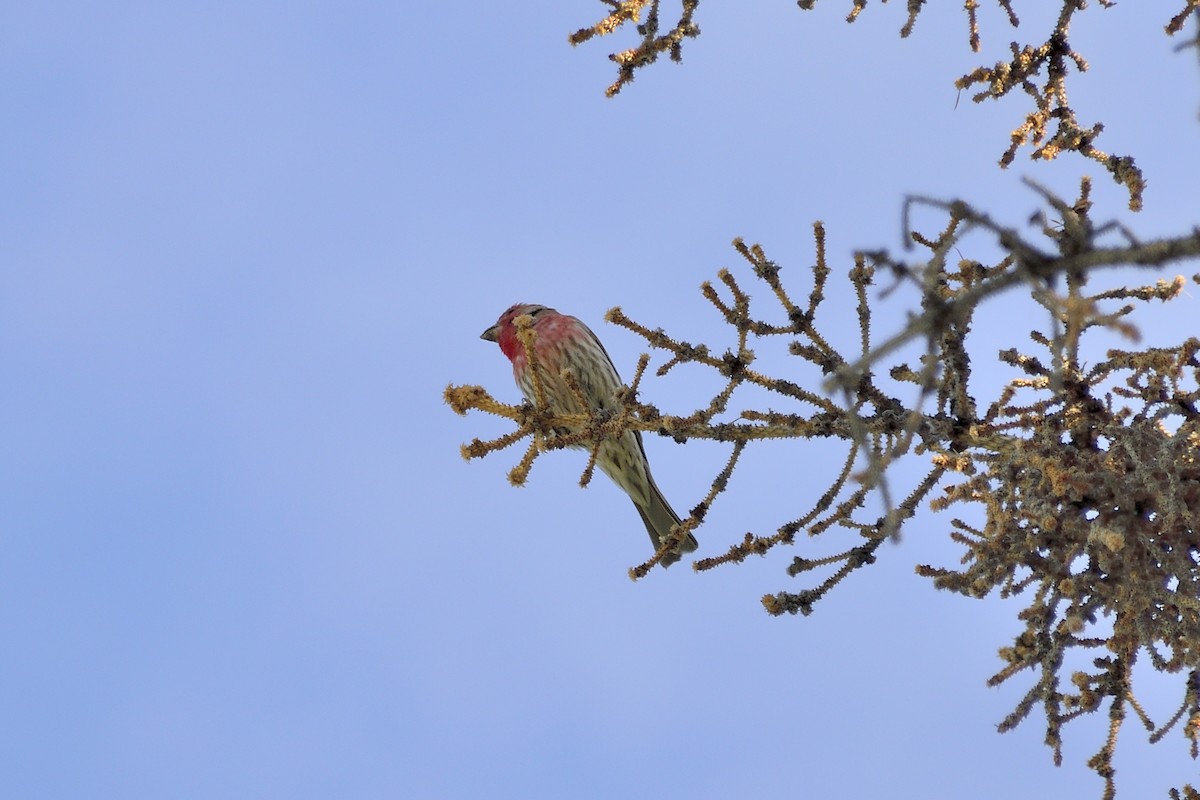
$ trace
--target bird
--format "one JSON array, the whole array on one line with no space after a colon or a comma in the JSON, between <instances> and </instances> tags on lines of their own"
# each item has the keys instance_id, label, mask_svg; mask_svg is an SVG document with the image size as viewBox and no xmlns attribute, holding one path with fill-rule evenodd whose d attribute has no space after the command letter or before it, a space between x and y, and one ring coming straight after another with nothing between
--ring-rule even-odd
<instances>
[{"instance_id":1,"label":"bird","mask_svg":"<svg viewBox=\"0 0 1200 800\"><path fill-rule=\"evenodd\" d=\"M517 303L504 311L496 322L481 334L481 339L497 343L503 353L511 362L515 381L526 399L532 403L537 402L532 371L529 367L526 351L518 336L515 320L523 315L530 316L535 336L533 343L545 400L553 411L566 414L585 413L577 397L560 374L564 368L571 370L592 411L616 411L620 406L616 394L623 384L614 365L596 334L579 319L538 304ZM652 478L640 431L627 430L617 439L606 439L599 448L595 464L634 502L656 552L680 520ZM680 553L694 552L698 547L698 541L689 533L679 545L679 552L667 552L660 561L665 567L680 560Z\"/></svg>"}]
</instances>

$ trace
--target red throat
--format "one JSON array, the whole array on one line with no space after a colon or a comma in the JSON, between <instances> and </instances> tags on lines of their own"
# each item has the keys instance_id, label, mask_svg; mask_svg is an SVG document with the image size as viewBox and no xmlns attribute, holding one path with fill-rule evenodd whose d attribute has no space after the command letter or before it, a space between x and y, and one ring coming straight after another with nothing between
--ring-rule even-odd
<instances>
[{"instance_id":1,"label":"red throat","mask_svg":"<svg viewBox=\"0 0 1200 800\"><path fill-rule=\"evenodd\" d=\"M519 356L524 360L523 346L518 338L516 328L511 319L504 319L499 326L497 341L504 355L511 361L515 362Z\"/></svg>"}]
</instances>

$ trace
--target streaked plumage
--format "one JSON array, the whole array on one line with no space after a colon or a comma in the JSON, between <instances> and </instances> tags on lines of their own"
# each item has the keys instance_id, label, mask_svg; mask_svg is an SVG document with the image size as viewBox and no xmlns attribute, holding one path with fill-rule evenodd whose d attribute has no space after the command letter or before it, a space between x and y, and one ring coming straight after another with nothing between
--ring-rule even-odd
<instances>
[{"instance_id":1,"label":"streaked plumage","mask_svg":"<svg viewBox=\"0 0 1200 800\"><path fill-rule=\"evenodd\" d=\"M617 371L600 341L588 327L575 317L561 314L553 309L535 304L515 304L502 314L496 324L484 331L480 338L496 342L512 363L514 377L524 396L531 402L535 401L534 383L523 346L518 338L514 319L525 314L532 316L537 359L542 365L541 376L547 401L557 412L582 413L579 401L559 374L566 367L572 371L593 410L617 410L615 394L622 384ZM596 464L633 500L656 550L679 518L671 508L652 479L640 432L628 431L618 440L608 440L601 445ZM697 550L697 541L689 534L681 548L684 553ZM661 562L665 567L679 560L679 554L667 554Z\"/></svg>"}]
</instances>

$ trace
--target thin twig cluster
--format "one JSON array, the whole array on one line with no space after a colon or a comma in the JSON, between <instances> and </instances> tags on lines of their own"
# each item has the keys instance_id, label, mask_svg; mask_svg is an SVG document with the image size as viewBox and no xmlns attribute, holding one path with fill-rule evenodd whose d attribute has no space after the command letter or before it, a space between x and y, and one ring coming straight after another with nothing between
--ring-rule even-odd
<instances>
[{"instance_id":1,"label":"thin twig cluster","mask_svg":"<svg viewBox=\"0 0 1200 800\"><path fill-rule=\"evenodd\" d=\"M618 78L606 89L606 96L613 97L628 83L632 82L636 70L655 62L662 53L668 53L671 61L682 62L682 43L685 38L697 38L701 30L692 20L700 0L681 0L680 18L665 32L661 32L660 0L600 0L613 10L597 23L579 30L569 36L570 45L578 45L596 36L603 36L612 33L627 23L633 23L641 39L638 45L621 52L610 54L609 58L618 65ZM643 11L647 12L645 22L640 22Z\"/></svg>"},{"instance_id":2,"label":"thin twig cluster","mask_svg":"<svg viewBox=\"0 0 1200 800\"><path fill-rule=\"evenodd\" d=\"M1068 103L1067 78L1072 73L1086 73L1089 63L1070 44L1069 32L1074 15L1088 8L1086 0L1062 0L1057 20L1041 42L1009 43L1010 55L991 66L983 65L954 81L959 91L979 87L971 99L977 103L990 99L999 100L1018 89L1030 98L1034 107L1010 134L1010 143L998 162L1003 168L1012 164L1019 149L1028 145L1032 159L1052 160L1064 152L1074 152L1103 166L1115 181L1127 189L1131 211L1142 209L1145 178L1131 156L1109 154L1094 145L1104 125L1081 123ZM697 37L701 31L694 21L700 0L681 0L678 19L667 29L661 19L660 0L600 0L612 9L603 19L570 35L569 40L573 46L614 32L627 24L633 24L641 38L637 46L608 56L618 65L618 76L605 92L611 98L634 79L636 71L656 61L661 53L668 53L672 61L681 62L683 40ZM982 39L978 21L979 0L966 0L963 7L967 15L968 43L973 52L980 52ZM1168 36L1178 33L1191 13L1200 13L1200 0L1183 0L1183 8L1163 27ZM907 19L899 32L903 39L910 35L925 2L907 2ZM1013 29L1021 25L1011 0L995 0ZM854 0L846 22L854 22L867 6L866 0ZM800 9L811 10L818 0L797 0ZM1102 9L1116 5L1110 0L1099 0Z\"/></svg>"},{"instance_id":3,"label":"thin twig cluster","mask_svg":"<svg viewBox=\"0 0 1200 800\"><path fill-rule=\"evenodd\" d=\"M1075 112L1068 104L1066 80L1072 68L1079 73L1088 71L1088 62L1069 43L1069 31L1073 16L1086 8L1085 0L1064 0L1059 16L1046 40L1038 45L1010 43L1011 58L989 67L982 66L958 79L955 84L959 90L984 87L971 97L975 103L1003 97L1018 88L1033 100L1034 108L1011 134L1009 146L1000 159L1001 167L1007 167L1014 161L1018 148L1027 145L1032 147L1031 159L1054 160L1062 151L1073 151L1104 166L1116 182L1127 187L1130 210L1141 211L1145 184L1144 176L1131 157L1111 155L1095 147L1094 143L1104 128L1100 122L1087 126L1080 123ZM970 42L974 51L979 52L979 37L975 11L976 3L968 2L967 8L970 19ZM1008 1L1003 0L1002 4L1014 28L1020 24ZM1101 7L1111 7L1114 3L1101 0Z\"/></svg>"}]
</instances>

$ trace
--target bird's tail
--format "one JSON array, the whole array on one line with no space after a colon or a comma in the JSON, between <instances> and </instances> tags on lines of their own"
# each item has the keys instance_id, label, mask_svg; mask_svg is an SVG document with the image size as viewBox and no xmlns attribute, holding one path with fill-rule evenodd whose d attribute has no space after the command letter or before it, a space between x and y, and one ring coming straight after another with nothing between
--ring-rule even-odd
<instances>
[{"instance_id":1,"label":"bird's tail","mask_svg":"<svg viewBox=\"0 0 1200 800\"><path fill-rule=\"evenodd\" d=\"M648 507L644 507L636 502L634 504L642 518L655 550L662 546L664 540L670 536L672 526L680 522L680 518L672 509L651 477L647 474L650 486ZM694 552L698 547L698 542L690 532L682 542L678 552L667 553L660 561L665 568L680 560L682 553Z\"/></svg>"}]
</instances>

